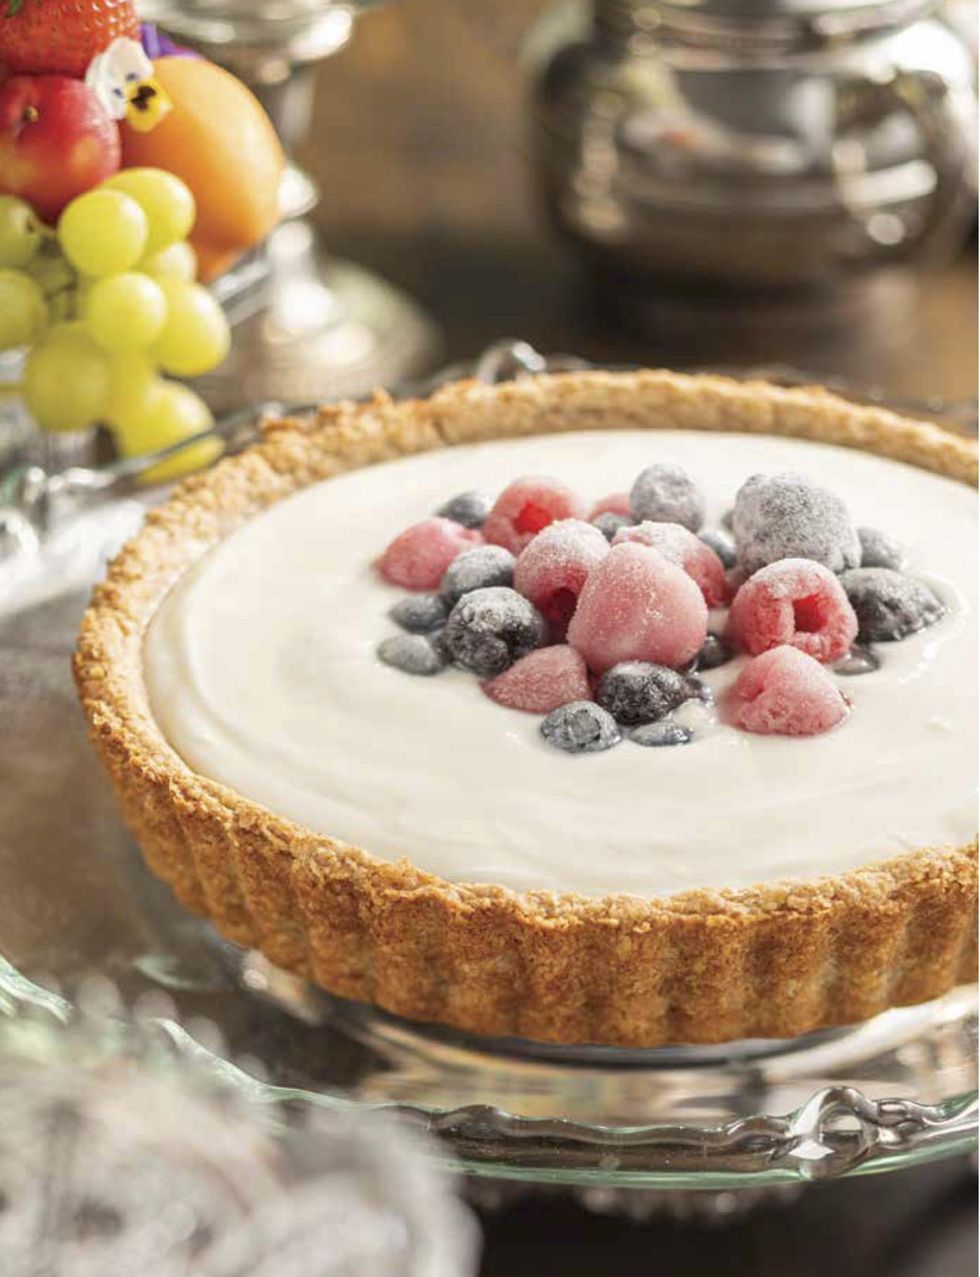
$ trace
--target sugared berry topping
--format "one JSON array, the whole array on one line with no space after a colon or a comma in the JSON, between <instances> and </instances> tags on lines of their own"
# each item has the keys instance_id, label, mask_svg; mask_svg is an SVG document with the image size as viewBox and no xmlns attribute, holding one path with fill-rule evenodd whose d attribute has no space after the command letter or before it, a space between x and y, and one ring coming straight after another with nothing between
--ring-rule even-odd
<instances>
[{"instance_id":1,"label":"sugared berry topping","mask_svg":"<svg viewBox=\"0 0 980 1277\"><path fill-rule=\"evenodd\" d=\"M606 750L619 743L621 734L616 722L610 714L592 701L581 699L554 709L542 722L540 728L541 734L550 745L570 753L596 752Z\"/></svg>"},{"instance_id":2,"label":"sugared berry topping","mask_svg":"<svg viewBox=\"0 0 980 1277\"><path fill-rule=\"evenodd\" d=\"M687 574L658 551L639 543L615 545L587 578L568 632L568 642L583 654L589 669L599 673L624 660L639 660L680 668L689 663L702 645L707 631L707 608L699 588Z\"/></svg>"},{"instance_id":3,"label":"sugared berry topping","mask_svg":"<svg viewBox=\"0 0 980 1277\"><path fill-rule=\"evenodd\" d=\"M439 673L446 665L447 661L440 645L426 635L405 633L392 636L382 641L377 649L379 658L385 663L406 673L417 675L429 676Z\"/></svg>"},{"instance_id":4,"label":"sugared berry topping","mask_svg":"<svg viewBox=\"0 0 980 1277\"><path fill-rule=\"evenodd\" d=\"M657 463L646 468L636 479L630 493L630 510L636 520L680 524L692 532L697 532L705 520L705 503L703 494L698 486L682 468L668 463Z\"/></svg>"},{"instance_id":5,"label":"sugared berry topping","mask_svg":"<svg viewBox=\"0 0 980 1277\"><path fill-rule=\"evenodd\" d=\"M726 570L733 569L736 565L737 559L734 541L730 533L724 530L705 530L699 533L699 539L712 549L719 559Z\"/></svg>"},{"instance_id":6,"label":"sugared berry topping","mask_svg":"<svg viewBox=\"0 0 980 1277\"><path fill-rule=\"evenodd\" d=\"M470 490L456 495L439 508L437 515L451 520L469 529L480 529L489 515L493 503L489 495L477 490Z\"/></svg>"},{"instance_id":7,"label":"sugared berry topping","mask_svg":"<svg viewBox=\"0 0 980 1277\"><path fill-rule=\"evenodd\" d=\"M514 587L534 604L546 619L555 638L563 638L589 572L609 554L609 544L598 529L580 520L568 519L552 523L534 538L519 556L514 571Z\"/></svg>"},{"instance_id":8,"label":"sugared berry topping","mask_svg":"<svg viewBox=\"0 0 980 1277\"><path fill-rule=\"evenodd\" d=\"M882 567L902 571L907 563L903 546L892 536L875 528L859 527L857 531L861 548L860 567Z\"/></svg>"},{"instance_id":9,"label":"sugared berry topping","mask_svg":"<svg viewBox=\"0 0 980 1277\"><path fill-rule=\"evenodd\" d=\"M694 660L693 671L699 671L715 669L725 664L732 659L733 654L731 649L720 636L710 632Z\"/></svg>"},{"instance_id":10,"label":"sugared berry topping","mask_svg":"<svg viewBox=\"0 0 980 1277\"><path fill-rule=\"evenodd\" d=\"M715 552L697 536L679 524L644 521L634 526L621 529L612 540L614 545L634 541L651 546L680 567L697 583L709 608L721 605L727 596L727 586L724 567Z\"/></svg>"},{"instance_id":11,"label":"sugared berry topping","mask_svg":"<svg viewBox=\"0 0 980 1277\"><path fill-rule=\"evenodd\" d=\"M581 500L571 489L557 479L545 476L530 476L513 481L500 495L491 510L483 526L483 535L488 542L504 546L517 556L541 530L558 519L583 519L585 509Z\"/></svg>"},{"instance_id":12,"label":"sugared berry topping","mask_svg":"<svg viewBox=\"0 0 980 1277\"><path fill-rule=\"evenodd\" d=\"M632 517L629 492L620 492L605 496L595 503L588 516L588 520L594 523L600 515L607 513L623 516L631 522L635 521Z\"/></svg>"},{"instance_id":13,"label":"sugared berry topping","mask_svg":"<svg viewBox=\"0 0 980 1277\"><path fill-rule=\"evenodd\" d=\"M847 676L855 676L874 672L880 668L881 662L872 650L856 643L851 648L848 654L834 664L833 669L835 674Z\"/></svg>"},{"instance_id":14,"label":"sugared berry topping","mask_svg":"<svg viewBox=\"0 0 980 1277\"><path fill-rule=\"evenodd\" d=\"M434 516L413 525L403 531L389 544L378 564L381 575L391 583L413 591L430 591L437 588L446 569L457 555L482 541L482 535L448 519Z\"/></svg>"},{"instance_id":15,"label":"sugared berry topping","mask_svg":"<svg viewBox=\"0 0 980 1277\"><path fill-rule=\"evenodd\" d=\"M591 693L585 664L580 654L566 645L556 645L531 652L495 678L482 684L485 694L499 704L532 713L545 714L572 701L587 700Z\"/></svg>"},{"instance_id":16,"label":"sugared berry topping","mask_svg":"<svg viewBox=\"0 0 980 1277\"><path fill-rule=\"evenodd\" d=\"M782 474L774 476L756 475L748 479L738 492L734 511L733 526L739 566L751 574L770 563L787 558L809 558L836 572L859 566L861 555L860 542L845 505L837 495L796 474Z\"/></svg>"},{"instance_id":17,"label":"sugared berry topping","mask_svg":"<svg viewBox=\"0 0 980 1277\"><path fill-rule=\"evenodd\" d=\"M546 624L531 602L512 589L504 587L490 587L476 590L462 596L451 612L442 637L452 661L484 678L490 678L502 672L522 656L544 644L546 636Z\"/></svg>"},{"instance_id":18,"label":"sugared berry topping","mask_svg":"<svg viewBox=\"0 0 980 1277\"><path fill-rule=\"evenodd\" d=\"M742 650L754 655L788 643L822 662L835 661L846 654L858 631L857 618L837 577L826 567L807 558L783 559L760 569L740 588L730 608L726 638Z\"/></svg>"},{"instance_id":19,"label":"sugared berry topping","mask_svg":"<svg viewBox=\"0 0 980 1277\"><path fill-rule=\"evenodd\" d=\"M936 622L945 612L944 606L929 586L917 579L887 568L858 568L844 573L839 580L858 619L858 637L864 643L899 640Z\"/></svg>"},{"instance_id":20,"label":"sugared berry topping","mask_svg":"<svg viewBox=\"0 0 980 1277\"><path fill-rule=\"evenodd\" d=\"M515 561L511 552L499 545L483 545L466 551L453 560L443 575L438 592L451 608L465 594L476 589L512 585Z\"/></svg>"},{"instance_id":21,"label":"sugared berry topping","mask_svg":"<svg viewBox=\"0 0 980 1277\"><path fill-rule=\"evenodd\" d=\"M653 722L661 719L685 701L696 695L696 690L691 681L674 670L664 666L641 661L624 661L605 671L597 685L596 699L601 706L610 712L619 723L630 726Z\"/></svg>"},{"instance_id":22,"label":"sugared berry topping","mask_svg":"<svg viewBox=\"0 0 980 1277\"><path fill-rule=\"evenodd\" d=\"M431 632L441 627L445 623L449 609L441 597L436 593L426 592L408 595L393 606L389 611L390 618L403 629L409 632L418 634Z\"/></svg>"},{"instance_id":23,"label":"sugared berry topping","mask_svg":"<svg viewBox=\"0 0 980 1277\"><path fill-rule=\"evenodd\" d=\"M692 740L693 734L689 728L673 722L653 722L641 726L630 732L630 739L637 744L647 747L663 747L687 744Z\"/></svg>"},{"instance_id":24,"label":"sugared berry topping","mask_svg":"<svg viewBox=\"0 0 980 1277\"><path fill-rule=\"evenodd\" d=\"M632 526L635 522L631 516L619 514L611 511L606 511L595 516L590 520L591 524L601 532L608 541L612 541L617 532L622 528Z\"/></svg>"},{"instance_id":25,"label":"sugared berry topping","mask_svg":"<svg viewBox=\"0 0 980 1277\"><path fill-rule=\"evenodd\" d=\"M802 736L819 734L829 730L846 718L848 707L832 677L820 663L795 647L783 645L771 649L752 659L742 671L726 696L726 707L733 724L751 733Z\"/></svg>"}]
</instances>

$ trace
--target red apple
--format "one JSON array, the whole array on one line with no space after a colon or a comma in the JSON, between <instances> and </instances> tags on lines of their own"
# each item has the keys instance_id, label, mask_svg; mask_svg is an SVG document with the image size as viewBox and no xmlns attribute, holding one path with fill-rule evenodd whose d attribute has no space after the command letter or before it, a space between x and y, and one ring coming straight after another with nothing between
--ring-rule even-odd
<instances>
[{"instance_id":1,"label":"red apple","mask_svg":"<svg viewBox=\"0 0 980 1277\"><path fill-rule=\"evenodd\" d=\"M53 224L67 202L112 175L120 165L120 140L117 126L95 94L81 80L53 76L14 76L0 87L0 193L15 194L28 201L42 220Z\"/></svg>"}]
</instances>

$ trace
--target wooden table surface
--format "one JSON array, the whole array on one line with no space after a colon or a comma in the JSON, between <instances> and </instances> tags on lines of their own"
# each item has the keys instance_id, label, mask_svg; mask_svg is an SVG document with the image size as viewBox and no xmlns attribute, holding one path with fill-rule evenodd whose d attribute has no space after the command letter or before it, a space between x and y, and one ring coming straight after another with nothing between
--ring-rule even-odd
<instances>
[{"instance_id":1,"label":"wooden table surface","mask_svg":"<svg viewBox=\"0 0 980 1277\"><path fill-rule=\"evenodd\" d=\"M447 358L465 358L501 335L521 335L545 351L566 350L596 359L672 365L787 362L817 374L846 376L860 385L880 385L896 396L975 396L977 375L976 261L968 247L955 262L921 275L901 270L868 282L858 295L819 313L788 304L702 306L688 298L657 297L646 333L629 332L538 216L525 152L519 46L541 0L405 0L364 18L350 47L319 69L314 129L300 156L323 184L317 218L332 249L376 268L414 294L444 328ZM569 1201L527 1200L485 1215L485 1277L576 1276L735 1274L752 1277L963 1277L976 1271L976 1185L968 1163L957 1161L893 1175L811 1188L792 1206L766 1207L729 1229L713 1231L663 1222L637 1225L590 1214Z\"/></svg>"},{"instance_id":2,"label":"wooden table surface","mask_svg":"<svg viewBox=\"0 0 980 1277\"><path fill-rule=\"evenodd\" d=\"M314 127L300 155L323 186L317 220L334 251L372 266L414 294L444 329L446 358L466 358L500 335L524 336L545 351L565 350L605 361L684 365L788 362L817 374L839 375L901 395L958 397L976 394L976 263L971 249L932 274L895 273L872 280L856 296L818 313L790 304L706 306L691 298L656 295L645 333L625 329L609 300L544 226L537 214L523 140L519 46L541 0L402 0L364 18L350 47L319 69ZM793 1204L764 1206L729 1228L715 1229L657 1219L641 1224L591 1213L569 1198L528 1197L482 1214L485 1242L482 1277L708 1277L971 1277L976 1271L976 1181L968 1160L959 1159L906 1172L807 1188Z\"/></svg>"}]
</instances>

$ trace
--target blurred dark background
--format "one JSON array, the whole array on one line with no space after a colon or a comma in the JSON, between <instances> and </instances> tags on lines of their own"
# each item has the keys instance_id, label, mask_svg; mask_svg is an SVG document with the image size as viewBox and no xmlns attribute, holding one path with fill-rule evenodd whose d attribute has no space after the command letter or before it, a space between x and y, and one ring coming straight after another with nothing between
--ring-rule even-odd
<instances>
[{"instance_id":1,"label":"blurred dark background","mask_svg":"<svg viewBox=\"0 0 980 1277\"><path fill-rule=\"evenodd\" d=\"M973 237L953 263L929 272L890 268L819 313L776 299L763 308L724 307L707 317L664 309L641 337L624 331L571 254L547 228L537 206L527 153L521 44L542 5L541 0L498 0L482 6L471 0L404 0L365 15L348 47L318 67L314 128L298 155L322 183L322 199L315 216L333 250L379 270L418 298L444 328L449 358L465 357L500 335L521 335L544 349L573 351L593 358L679 365L784 361L825 376L844 375L863 385L878 384L897 395L973 396L977 378L976 261Z\"/></svg>"}]
</instances>

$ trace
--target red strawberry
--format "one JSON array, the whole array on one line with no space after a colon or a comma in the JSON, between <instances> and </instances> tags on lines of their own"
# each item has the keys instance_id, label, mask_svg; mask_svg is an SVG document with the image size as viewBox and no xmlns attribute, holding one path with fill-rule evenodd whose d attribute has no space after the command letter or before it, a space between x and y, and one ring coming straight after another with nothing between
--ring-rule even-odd
<instances>
[{"instance_id":1,"label":"red strawberry","mask_svg":"<svg viewBox=\"0 0 980 1277\"><path fill-rule=\"evenodd\" d=\"M13 73L44 74L59 74L83 79L91 59L119 36L139 40L140 30L135 0L0 0L0 64Z\"/></svg>"}]
</instances>

